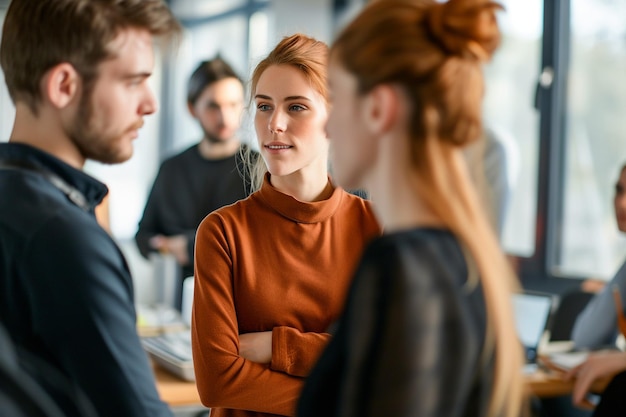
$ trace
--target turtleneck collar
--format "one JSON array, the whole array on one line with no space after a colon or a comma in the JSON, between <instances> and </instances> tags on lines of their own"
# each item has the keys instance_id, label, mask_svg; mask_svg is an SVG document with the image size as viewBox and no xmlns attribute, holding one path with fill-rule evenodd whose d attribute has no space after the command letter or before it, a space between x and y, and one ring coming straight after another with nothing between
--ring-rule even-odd
<instances>
[{"instance_id":1,"label":"turtleneck collar","mask_svg":"<svg viewBox=\"0 0 626 417\"><path fill-rule=\"evenodd\" d=\"M268 205L278 212L282 216L292 221L299 223L317 223L328 219L336 212L342 200L344 192L340 187L333 186L333 191L330 197L325 200L313 202L304 202L299 200L276 189L269 181L269 174L266 174L262 185L258 193L259 197ZM328 181L332 183L329 176Z\"/></svg>"}]
</instances>

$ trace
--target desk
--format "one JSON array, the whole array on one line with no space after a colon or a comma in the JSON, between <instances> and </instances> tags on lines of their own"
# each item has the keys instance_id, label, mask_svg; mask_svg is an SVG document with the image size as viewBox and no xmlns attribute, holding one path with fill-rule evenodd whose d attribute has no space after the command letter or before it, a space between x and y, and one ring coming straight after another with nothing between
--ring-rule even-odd
<instances>
[{"instance_id":1,"label":"desk","mask_svg":"<svg viewBox=\"0 0 626 417\"><path fill-rule=\"evenodd\" d=\"M200 400L195 383L182 380L155 364L153 367L156 379L157 389L162 400L174 407L201 406ZM530 392L536 396L542 398L556 397L570 394L573 391L574 381L565 381L557 374L541 370L535 372L524 376L526 385ZM595 382L592 387L594 392L602 392L610 380L608 379Z\"/></svg>"},{"instance_id":2,"label":"desk","mask_svg":"<svg viewBox=\"0 0 626 417\"><path fill-rule=\"evenodd\" d=\"M173 407L179 406L202 405L194 382L185 381L170 373L168 371L157 365L153 365L157 389L162 400Z\"/></svg>"},{"instance_id":3,"label":"desk","mask_svg":"<svg viewBox=\"0 0 626 417\"><path fill-rule=\"evenodd\" d=\"M562 396L571 394L574 386L575 380L566 381L561 378L560 375L542 370L537 370L536 372L524 376L526 385L531 393L538 397L543 398ZM610 381L610 379L596 381L592 386L592 391L596 393L601 393L606 387Z\"/></svg>"}]
</instances>

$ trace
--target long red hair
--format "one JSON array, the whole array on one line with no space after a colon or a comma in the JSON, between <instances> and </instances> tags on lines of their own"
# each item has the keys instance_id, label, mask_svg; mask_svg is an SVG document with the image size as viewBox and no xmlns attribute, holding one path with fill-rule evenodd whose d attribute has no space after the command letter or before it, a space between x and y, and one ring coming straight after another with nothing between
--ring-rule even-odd
<instances>
[{"instance_id":1,"label":"long red hair","mask_svg":"<svg viewBox=\"0 0 626 417\"><path fill-rule=\"evenodd\" d=\"M360 93L366 93L381 84L390 84L402 87L410 99L409 130L414 184L416 191L430 208L460 240L466 246L478 268L487 307L487 336L484 355L495 354L493 388L488 412L489 416L519 416L523 404L522 351L515 328L511 303L512 292L517 290L518 282L500 247L464 161L458 149L480 139L482 135L481 104L483 93L482 63L489 59L499 44L500 36L495 13L501 6L489 0L451 0L443 4L432 0L387 0L372 2L340 33L331 47L331 59L355 76Z\"/></svg>"}]
</instances>

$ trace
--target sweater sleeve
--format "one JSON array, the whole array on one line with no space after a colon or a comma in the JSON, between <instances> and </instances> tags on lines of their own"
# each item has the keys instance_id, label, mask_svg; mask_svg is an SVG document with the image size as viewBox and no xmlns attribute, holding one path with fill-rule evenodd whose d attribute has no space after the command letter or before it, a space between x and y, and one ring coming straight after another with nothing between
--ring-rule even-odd
<instances>
[{"instance_id":1,"label":"sweater sleeve","mask_svg":"<svg viewBox=\"0 0 626 417\"><path fill-rule=\"evenodd\" d=\"M272 337L272 354L271 369L289 374L295 376L306 377L315 364L331 337L329 333L303 333L296 329L284 326L273 328Z\"/></svg>"},{"instance_id":2,"label":"sweater sleeve","mask_svg":"<svg viewBox=\"0 0 626 417\"><path fill-rule=\"evenodd\" d=\"M572 340L574 341L575 347L579 349L588 348L592 349L614 343L617 333L617 319L615 303L613 299L612 291L616 285L619 289L625 305L626 301L626 261L620 268L608 285L598 294L594 297L581 313L577 319L572 330Z\"/></svg>"},{"instance_id":3,"label":"sweater sleeve","mask_svg":"<svg viewBox=\"0 0 626 417\"><path fill-rule=\"evenodd\" d=\"M239 356L239 333L237 315L234 303L232 264L231 253L222 220L218 213L211 213L200 225L196 236L195 261L195 282L192 321L192 345L196 382L202 403L208 407L238 409L289 416L294 415L296 402L304 379L271 369L269 365L256 363Z\"/></svg>"}]
</instances>

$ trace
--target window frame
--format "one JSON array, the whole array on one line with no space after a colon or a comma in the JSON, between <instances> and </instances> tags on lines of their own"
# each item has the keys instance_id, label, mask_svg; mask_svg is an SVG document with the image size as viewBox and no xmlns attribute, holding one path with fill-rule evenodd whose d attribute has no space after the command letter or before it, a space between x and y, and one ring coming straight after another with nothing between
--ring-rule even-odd
<instances>
[{"instance_id":1,"label":"window frame","mask_svg":"<svg viewBox=\"0 0 626 417\"><path fill-rule=\"evenodd\" d=\"M535 250L533 256L526 258L517 257L518 273L523 287L532 290L561 294L579 286L582 277L558 274L556 266L562 246L563 213L565 196L566 140L567 91L570 56L570 17L571 7L570 0L544 1L544 15L541 66L538 78L536 94L536 107L540 116L539 131L538 179L535 236ZM552 70L552 80L548 83L542 76L549 78Z\"/></svg>"}]
</instances>

